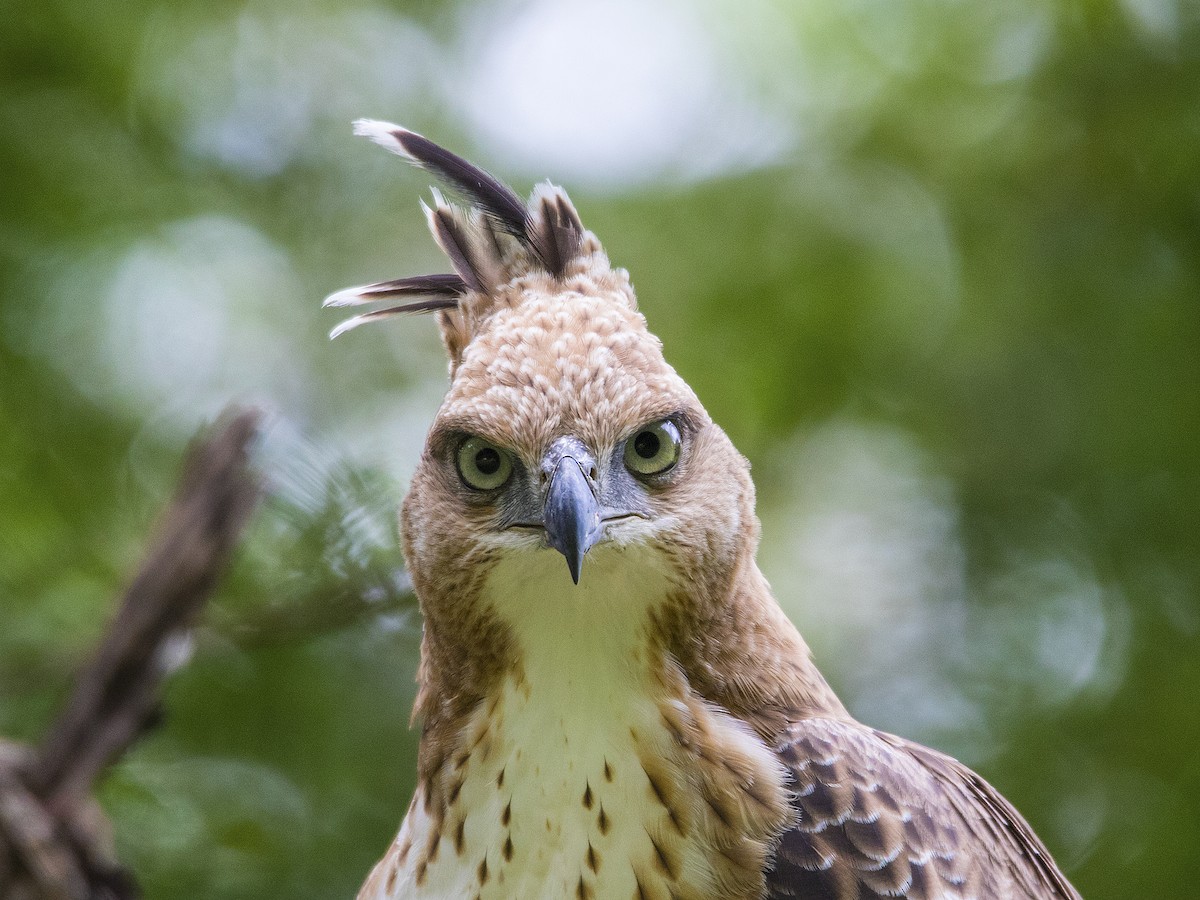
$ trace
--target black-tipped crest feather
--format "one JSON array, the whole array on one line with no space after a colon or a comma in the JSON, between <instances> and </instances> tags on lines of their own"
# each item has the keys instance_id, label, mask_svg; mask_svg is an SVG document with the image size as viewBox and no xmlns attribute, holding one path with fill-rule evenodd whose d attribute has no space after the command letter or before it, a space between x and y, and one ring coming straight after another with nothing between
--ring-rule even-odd
<instances>
[{"instance_id":1,"label":"black-tipped crest feather","mask_svg":"<svg viewBox=\"0 0 1200 900\"><path fill-rule=\"evenodd\" d=\"M460 276L452 273L445 273L405 277L364 286L360 291L361 296L374 299L398 296L419 295L442 296L457 296L467 292L468 288Z\"/></svg>"},{"instance_id":2,"label":"black-tipped crest feather","mask_svg":"<svg viewBox=\"0 0 1200 900\"><path fill-rule=\"evenodd\" d=\"M525 205L512 189L485 171L419 134L401 129L391 132L403 148L415 161L464 194L506 231L517 236L523 236L526 227L527 210Z\"/></svg>"},{"instance_id":3,"label":"black-tipped crest feather","mask_svg":"<svg viewBox=\"0 0 1200 900\"><path fill-rule=\"evenodd\" d=\"M369 320L401 314L418 314L456 308L458 304L457 298L443 297L427 297L388 307L375 310L362 314L359 318Z\"/></svg>"},{"instance_id":4,"label":"black-tipped crest feather","mask_svg":"<svg viewBox=\"0 0 1200 900\"><path fill-rule=\"evenodd\" d=\"M406 296L418 296L457 297L467 292L468 288L462 278L456 274L437 274L433 275L413 276L344 289L327 297L323 305L327 307L341 307L362 305L380 300Z\"/></svg>"},{"instance_id":5,"label":"black-tipped crest feather","mask_svg":"<svg viewBox=\"0 0 1200 900\"><path fill-rule=\"evenodd\" d=\"M488 299L498 288L523 274L542 272L560 280L589 245L596 262L607 269L607 259L597 245L584 244L587 233L564 190L547 182L537 185L526 205L512 189L482 169L420 135L390 122L361 118L354 123L355 132L429 171L460 195L467 205L448 204L435 186L432 206L422 203L431 232L454 268L454 274L415 276L340 290L326 299L325 306L357 306L379 300L407 296L428 298L351 318L334 330L334 336L365 322L407 312L438 311L444 339L453 361L471 338L471 328L454 313L465 294L479 295L472 303L472 321L490 304Z\"/></svg>"},{"instance_id":6,"label":"black-tipped crest feather","mask_svg":"<svg viewBox=\"0 0 1200 900\"><path fill-rule=\"evenodd\" d=\"M451 209L440 205L430 211L429 220L438 244L447 255L453 267L461 277L467 288L473 291L483 291L485 286L481 278L479 265L471 252L470 236L465 233Z\"/></svg>"},{"instance_id":7,"label":"black-tipped crest feather","mask_svg":"<svg viewBox=\"0 0 1200 900\"><path fill-rule=\"evenodd\" d=\"M554 237L563 266L578 255L581 249L583 233L583 226L575 209L561 188L556 188L555 203L556 216L553 227Z\"/></svg>"},{"instance_id":8,"label":"black-tipped crest feather","mask_svg":"<svg viewBox=\"0 0 1200 900\"><path fill-rule=\"evenodd\" d=\"M375 310L355 316L340 323L330 333L331 339L364 324L381 319L404 314L417 314L449 310L457 307L458 296L433 296L390 307Z\"/></svg>"},{"instance_id":9,"label":"black-tipped crest feather","mask_svg":"<svg viewBox=\"0 0 1200 900\"><path fill-rule=\"evenodd\" d=\"M562 275L567 264L578 255L582 244L583 227L576 212L563 191L547 182L537 186L531 199L532 212L527 221L527 239L550 273L558 277Z\"/></svg>"},{"instance_id":10,"label":"black-tipped crest feather","mask_svg":"<svg viewBox=\"0 0 1200 900\"><path fill-rule=\"evenodd\" d=\"M582 223L577 212L561 188L556 191L556 203L559 213L561 224L573 231L576 235L581 236L584 230Z\"/></svg>"}]
</instances>

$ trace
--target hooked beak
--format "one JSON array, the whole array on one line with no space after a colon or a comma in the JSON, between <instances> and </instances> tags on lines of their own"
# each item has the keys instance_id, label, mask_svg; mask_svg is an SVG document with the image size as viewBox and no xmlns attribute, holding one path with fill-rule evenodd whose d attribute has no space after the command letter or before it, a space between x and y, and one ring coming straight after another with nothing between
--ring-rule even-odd
<instances>
[{"instance_id":1,"label":"hooked beak","mask_svg":"<svg viewBox=\"0 0 1200 900\"><path fill-rule=\"evenodd\" d=\"M602 530L599 504L581 464L571 455L563 455L558 461L551 476L544 503L544 523L549 545L563 554L574 583L578 585L584 556L599 538Z\"/></svg>"}]
</instances>

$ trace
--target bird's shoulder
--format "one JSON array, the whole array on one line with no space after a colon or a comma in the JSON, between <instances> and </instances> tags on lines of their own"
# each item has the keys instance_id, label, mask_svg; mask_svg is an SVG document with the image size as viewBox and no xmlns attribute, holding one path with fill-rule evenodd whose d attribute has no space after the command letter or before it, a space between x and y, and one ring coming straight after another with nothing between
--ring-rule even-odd
<instances>
[{"instance_id":1,"label":"bird's shoulder","mask_svg":"<svg viewBox=\"0 0 1200 900\"><path fill-rule=\"evenodd\" d=\"M768 879L767 900L804 897L839 898L1033 898L1079 900L1079 896L1058 869L1043 844L1013 806L981 777L949 756L848 719L810 718L789 724L776 750L793 778L796 823L781 838Z\"/></svg>"}]
</instances>

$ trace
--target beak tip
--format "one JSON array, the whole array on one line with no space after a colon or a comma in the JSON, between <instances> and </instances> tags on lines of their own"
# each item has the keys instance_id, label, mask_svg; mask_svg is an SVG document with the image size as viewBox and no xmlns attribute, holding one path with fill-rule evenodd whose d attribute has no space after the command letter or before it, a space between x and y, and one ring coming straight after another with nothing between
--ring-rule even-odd
<instances>
[{"instance_id":1,"label":"beak tip","mask_svg":"<svg viewBox=\"0 0 1200 900\"><path fill-rule=\"evenodd\" d=\"M555 469L548 488L543 514L549 546L558 551L565 557L570 576L575 585L579 584L584 557L599 537L602 530L597 500L587 479L577 461L570 457L564 457L565 462Z\"/></svg>"},{"instance_id":2,"label":"beak tip","mask_svg":"<svg viewBox=\"0 0 1200 900\"><path fill-rule=\"evenodd\" d=\"M563 554L566 559L568 570L573 583L577 586L580 581L584 559L586 554L586 550L572 554L567 552Z\"/></svg>"}]
</instances>

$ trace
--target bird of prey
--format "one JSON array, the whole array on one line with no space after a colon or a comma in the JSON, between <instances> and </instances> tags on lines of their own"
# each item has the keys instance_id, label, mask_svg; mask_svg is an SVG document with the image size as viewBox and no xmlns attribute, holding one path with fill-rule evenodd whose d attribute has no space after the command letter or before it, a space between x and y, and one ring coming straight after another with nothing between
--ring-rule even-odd
<instances>
[{"instance_id":1,"label":"bird of prey","mask_svg":"<svg viewBox=\"0 0 1200 900\"><path fill-rule=\"evenodd\" d=\"M435 188L424 213L453 271L349 288L328 298L330 307L392 301L344 322L334 332L401 313L435 312L449 360L450 387L433 423L401 512L402 541L424 622L414 717L422 722L415 793L396 838L364 883L358 898L576 898L580 900L717 900L751 898L1079 898L1016 808L979 776L951 757L857 722L814 666L802 637L780 609L755 561L759 530L748 464L665 357L638 308L627 271L615 268L562 189L543 182L526 202L491 175L412 131L385 122L359 120L355 131L430 172L452 192L450 201Z\"/></svg>"}]
</instances>

